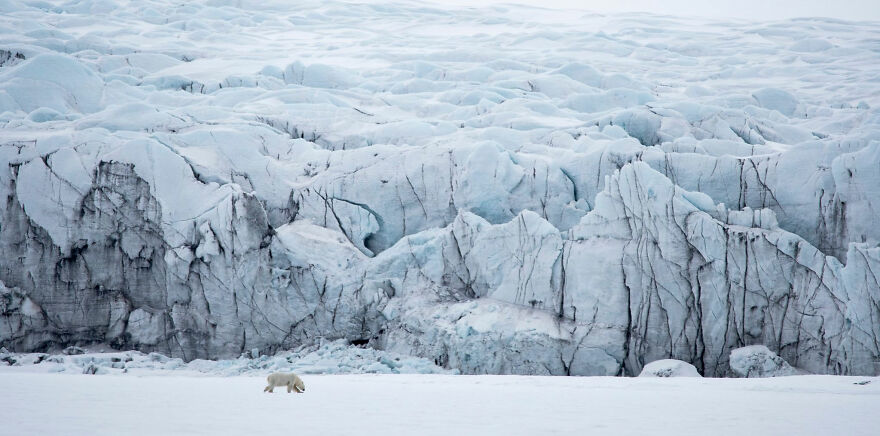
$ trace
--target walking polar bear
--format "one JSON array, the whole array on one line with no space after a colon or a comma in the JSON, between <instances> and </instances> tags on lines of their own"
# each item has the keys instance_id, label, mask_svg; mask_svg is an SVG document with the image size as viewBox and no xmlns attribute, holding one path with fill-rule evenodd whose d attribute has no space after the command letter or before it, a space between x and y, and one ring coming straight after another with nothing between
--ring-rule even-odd
<instances>
[{"instance_id":1,"label":"walking polar bear","mask_svg":"<svg viewBox=\"0 0 880 436\"><path fill-rule=\"evenodd\" d=\"M305 390L304 384L298 375L291 373L274 373L267 376L268 386L263 390L272 394L275 387L283 386L287 386L287 391L289 394L292 390L302 394Z\"/></svg>"}]
</instances>

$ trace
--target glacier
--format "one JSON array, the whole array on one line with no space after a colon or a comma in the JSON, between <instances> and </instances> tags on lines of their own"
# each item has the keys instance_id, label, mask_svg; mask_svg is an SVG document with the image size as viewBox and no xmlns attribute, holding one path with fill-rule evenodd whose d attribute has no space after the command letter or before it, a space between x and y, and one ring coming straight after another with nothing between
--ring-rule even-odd
<instances>
[{"instance_id":1,"label":"glacier","mask_svg":"<svg viewBox=\"0 0 880 436\"><path fill-rule=\"evenodd\" d=\"M466 374L637 375L653 360L675 359L690 363L704 376L731 376L730 351L760 344L797 369L817 374L880 375L880 167L879 24L816 18L769 22L704 20L645 14L596 14L507 5L476 8L408 3L298 2L233 0L120 2L93 0L46 2L7 0L0 2L0 233L0 345L16 352L39 352L92 343L192 360L235 358L256 349L262 356L337 339L419 359Z\"/></svg>"}]
</instances>

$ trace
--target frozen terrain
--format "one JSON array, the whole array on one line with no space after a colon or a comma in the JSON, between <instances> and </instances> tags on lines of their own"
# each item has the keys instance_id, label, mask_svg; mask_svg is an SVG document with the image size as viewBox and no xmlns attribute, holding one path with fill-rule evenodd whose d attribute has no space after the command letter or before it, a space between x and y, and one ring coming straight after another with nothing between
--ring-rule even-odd
<instances>
[{"instance_id":1,"label":"frozen terrain","mask_svg":"<svg viewBox=\"0 0 880 436\"><path fill-rule=\"evenodd\" d=\"M346 345L340 340L267 356L210 361L198 359L188 362L154 353L146 354L133 351L100 353L71 347L60 354L0 352L0 434L211 434L374 434L391 435L504 434L519 435L546 434L771 435L786 434L811 435L844 434L853 436L874 434L880 421L874 409L880 398L880 377L791 376L768 379L703 379L689 363L668 359L647 364L640 378L500 376L451 376L428 360ZM300 373L306 384L305 395L285 394L282 388L273 395L262 393L266 374L278 371ZM734 352L731 365L747 356L753 361L771 352L754 345Z\"/></svg>"},{"instance_id":2,"label":"frozen terrain","mask_svg":"<svg viewBox=\"0 0 880 436\"><path fill-rule=\"evenodd\" d=\"M254 349L263 356L338 338L470 374L637 375L648 362L669 358L690 362L702 376L731 376L730 351L761 344L800 371L822 374L880 375L880 24L815 18L772 22L713 21L640 14L603 15L515 6L475 8L373 3L212 0L194 2L81 0L59 2L0 0L0 199L0 345L17 352L57 350L73 344L160 353L183 360L235 358Z\"/></svg>"},{"instance_id":3,"label":"frozen terrain","mask_svg":"<svg viewBox=\"0 0 880 436\"><path fill-rule=\"evenodd\" d=\"M168 374L193 376L210 375L215 376L266 375L273 372L295 372L302 375L313 374L456 374L457 370L446 370L427 359L402 355L380 350L350 346L343 340L302 346L290 351L282 351L272 356L260 355L255 349L235 359L202 360L196 359L186 362L179 358L170 358L159 353L143 353L136 351L107 352L103 350L89 351L71 347L60 353L9 353L0 348L0 372L21 373L49 373L111 375L151 375Z\"/></svg>"},{"instance_id":4,"label":"frozen terrain","mask_svg":"<svg viewBox=\"0 0 880 436\"><path fill-rule=\"evenodd\" d=\"M394 435L502 434L507 435L600 434L627 435L739 435L770 436L783 434L873 436L880 423L875 407L880 401L880 378L802 376L761 379L646 378L577 377L400 375L345 375L304 377L305 394L263 393L265 377L75 376L48 374L11 374L0 371L0 406L4 434L127 435L150 434L231 435L251 434Z\"/></svg>"}]
</instances>

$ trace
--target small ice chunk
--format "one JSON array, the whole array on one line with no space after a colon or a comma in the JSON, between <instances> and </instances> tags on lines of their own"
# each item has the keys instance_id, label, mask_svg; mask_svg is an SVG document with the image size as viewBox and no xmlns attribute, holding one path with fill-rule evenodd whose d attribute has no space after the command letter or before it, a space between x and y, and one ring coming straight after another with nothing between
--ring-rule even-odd
<instances>
[{"instance_id":1,"label":"small ice chunk","mask_svg":"<svg viewBox=\"0 0 880 436\"><path fill-rule=\"evenodd\" d=\"M645 366L638 377L702 377L694 366L689 363L680 360L672 359L662 359L650 363Z\"/></svg>"},{"instance_id":2,"label":"small ice chunk","mask_svg":"<svg viewBox=\"0 0 880 436\"><path fill-rule=\"evenodd\" d=\"M28 317L38 317L42 315L42 308L27 296L21 304L21 313Z\"/></svg>"},{"instance_id":3,"label":"small ice chunk","mask_svg":"<svg viewBox=\"0 0 880 436\"><path fill-rule=\"evenodd\" d=\"M75 346L69 346L62 351L63 354L68 355L80 355L85 354L85 350L79 347Z\"/></svg>"},{"instance_id":4,"label":"small ice chunk","mask_svg":"<svg viewBox=\"0 0 880 436\"><path fill-rule=\"evenodd\" d=\"M753 345L732 350L730 356L730 369L737 377L752 378L772 377L794 375L796 372L787 362L763 345Z\"/></svg>"}]
</instances>

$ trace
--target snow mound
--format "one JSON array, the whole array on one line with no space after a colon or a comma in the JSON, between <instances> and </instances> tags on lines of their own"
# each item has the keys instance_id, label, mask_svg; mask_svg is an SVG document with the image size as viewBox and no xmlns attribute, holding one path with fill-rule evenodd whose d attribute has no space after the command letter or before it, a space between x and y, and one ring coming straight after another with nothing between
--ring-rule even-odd
<instances>
[{"instance_id":1,"label":"snow mound","mask_svg":"<svg viewBox=\"0 0 880 436\"><path fill-rule=\"evenodd\" d=\"M766 88L753 92L753 96L761 107L772 110L776 110L785 115L790 117L794 115L798 107L799 102L795 96L790 93L780 89L772 88Z\"/></svg>"},{"instance_id":2,"label":"snow mound","mask_svg":"<svg viewBox=\"0 0 880 436\"><path fill-rule=\"evenodd\" d=\"M16 102L20 109L28 112L44 107L63 113L72 111L90 113L100 110L103 93L103 81L98 75L81 62L69 56L54 54L42 54L16 65L7 72L0 73L0 90L6 91ZM0 107L0 111L17 109L13 108Z\"/></svg>"},{"instance_id":3,"label":"snow mound","mask_svg":"<svg viewBox=\"0 0 880 436\"><path fill-rule=\"evenodd\" d=\"M646 364L639 376L640 377L702 377L694 366L686 362L674 359L662 359Z\"/></svg>"},{"instance_id":4,"label":"snow mound","mask_svg":"<svg viewBox=\"0 0 880 436\"><path fill-rule=\"evenodd\" d=\"M834 47L831 43L823 39L812 38L800 40L789 47L791 51L810 53L820 52L828 50Z\"/></svg>"},{"instance_id":5,"label":"snow mound","mask_svg":"<svg viewBox=\"0 0 880 436\"><path fill-rule=\"evenodd\" d=\"M730 368L735 375L746 378L756 378L769 377L788 376L796 374L796 370L790 366L787 362L763 345L753 345L732 350L730 356Z\"/></svg>"}]
</instances>

